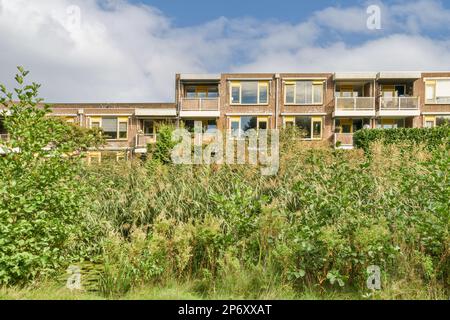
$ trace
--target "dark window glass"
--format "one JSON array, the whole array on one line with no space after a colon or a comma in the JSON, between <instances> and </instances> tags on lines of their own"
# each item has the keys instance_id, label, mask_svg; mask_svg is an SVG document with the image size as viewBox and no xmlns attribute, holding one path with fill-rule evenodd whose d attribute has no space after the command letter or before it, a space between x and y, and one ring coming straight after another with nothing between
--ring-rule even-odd
<instances>
[{"instance_id":1,"label":"dark window glass","mask_svg":"<svg viewBox=\"0 0 450 320\"><path fill-rule=\"evenodd\" d=\"M217 128L217 124L216 120L208 120L207 122L207 126L206 130L208 131L212 130L216 130Z\"/></svg>"},{"instance_id":2,"label":"dark window glass","mask_svg":"<svg viewBox=\"0 0 450 320\"><path fill-rule=\"evenodd\" d=\"M148 121L144 121L144 123L143 130L145 135L153 135L154 133L154 121L152 120L146 120Z\"/></svg>"},{"instance_id":3,"label":"dark window glass","mask_svg":"<svg viewBox=\"0 0 450 320\"><path fill-rule=\"evenodd\" d=\"M185 126L186 127L184 128L190 132L194 132L195 125L195 121L193 120L185 120L184 122Z\"/></svg>"},{"instance_id":4,"label":"dark window glass","mask_svg":"<svg viewBox=\"0 0 450 320\"><path fill-rule=\"evenodd\" d=\"M314 121L313 124L313 138L317 139L321 138L321 131L322 123L319 121Z\"/></svg>"},{"instance_id":5,"label":"dark window glass","mask_svg":"<svg viewBox=\"0 0 450 320\"><path fill-rule=\"evenodd\" d=\"M363 127L363 120L361 119L354 119L353 122L353 130L356 131L361 130Z\"/></svg>"},{"instance_id":6,"label":"dark window glass","mask_svg":"<svg viewBox=\"0 0 450 320\"><path fill-rule=\"evenodd\" d=\"M443 117L436 117L436 126L441 126L446 125L444 124L450 125L450 116L447 116Z\"/></svg>"},{"instance_id":7,"label":"dark window glass","mask_svg":"<svg viewBox=\"0 0 450 320\"><path fill-rule=\"evenodd\" d=\"M256 129L257 125L257 119L256 117L244 116L245 117L241 117L241 130L244 132L251 129Z\"/></svg>"},{"instance_id":8,"label":"dark window glass","mask_svg":"<svg viewBox=\"0 0 450 320\"><path fill-rule=\"evenodd\" d=\"M262 130L267 130L267 121L260 121L259 124L259 129Z\"/></svg>"},{"instance_id":9,"label":"dark window glass","mask_svg":"<svg viewBox=\"0 0 450 320\"><path fill-rule=\"evenodd\" d=\"M190 87L186 88L186 97L189 98L195 98L196 96L196 92L195 87Z\"/></svg>"},{"instance_id":10,"label":"dark window glass","mask_svg":"<svg viewBox=\"0 0 450 320\"><path fill-rule=\"evenodd\" d=\"M295 118L295 123L298 128L302 131L304 137L306 138L310 138L311 136L311 117L309 117L299 116Z\"/></svg>"}]
</instances>

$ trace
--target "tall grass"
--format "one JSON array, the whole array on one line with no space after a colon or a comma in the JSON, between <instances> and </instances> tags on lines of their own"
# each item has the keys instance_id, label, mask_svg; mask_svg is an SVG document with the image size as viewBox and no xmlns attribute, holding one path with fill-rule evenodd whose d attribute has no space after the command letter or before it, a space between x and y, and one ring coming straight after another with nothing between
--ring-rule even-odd
<instances>
[{"instance_id":1,"label":"tall grass","mask_svg":"<svg viewBox=\"0 0 450 320\"><path fill-rule=\"evenodd\" d=\"M449 189L448 175L449 155L445 145L431 152L416 146L375 144L368 159L360 150L346 151L332 150L327 146L308 144L283 135L281 142L280 170L275 177L262 177L257 167L232 165L190 166L159 164L153 161L105 165L89 168L85 178L93 188L90 213L107 231L98 243L101 247L98 262L105 267L99 287L106 296L119 297L137 288L163 286L175 283L190 283L195 293L201 297L275 298L280 297L297 297L308 291L340 294L351 292L360 298L369 293L366 287L368 265L379 265L382 271L383 291L370 297L387 298L444 298L448 293L450 268L449 255Z\"/></svg>"}]
</instances>

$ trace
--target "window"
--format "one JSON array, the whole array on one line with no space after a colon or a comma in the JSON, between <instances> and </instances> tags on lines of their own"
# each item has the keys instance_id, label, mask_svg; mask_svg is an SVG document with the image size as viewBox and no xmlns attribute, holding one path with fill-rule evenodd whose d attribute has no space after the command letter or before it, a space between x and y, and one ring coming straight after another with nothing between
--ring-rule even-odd
<instances>
[{"instance_id":1,"label":"window","mask_svg":"<svg viewBox=\"0 0 450 320\"><path fill-rule=\"evenodd\" d=\"M238 136L243 133L249 130L267 130L269 127L269 117L265 116L244 116L240 117L230 117L230 126L231 132L233 136Z\"/></svg>"},{"instance_id":2,"label":"window","mask_svg":"<svg viewBox=\"0 0 450 320\"><path fill-rule=\"evenodd\" d=\"M405 126L405 119L382 119L377 121L377 128L385 129L404 128Z\"/></svg>"},{"instance_id":3,"label":"window","mask_svg":"<svg viewBox=\"0 0 450 320\"><path fill-rule=\"evenodd\" d=\"M249 116L242 116L240 120L240 127L241 131L245 132L252 129L256 129L257 127L257 117Z\"/></svg>"},{"instance_id":4,"label":"window","mask_svg":"<svg viewBox=\"0 0 450 320\"><path fill-rule=\"evenodd\" d=\"M436 126L450 125L450 116L438 116L440 117L436 117Z\"/></svg>"},{"instance_id":5,"label":"window","mask_svg":"<svg viewBox=\"0 0 450 320\"><path fill-rule=\"evenodd\" d=\"M186 120L184 121L185 129L191 133L193 133L195 128L195 120Z\"/></svg>"},{"instance_id":6,"label":"window","mask_svg":"<svg viewBox=\"0 0 450 320\"><path fill-rule=\"evenodd\" d=\"M217 128L217 121L215 120L207 120L207 125L206 130L209 131L215 131Z\"/></svg>"},{"instance_id":7,"label":"window","mask_svg":"<svg viewBox=\"0 0 450 320\"><path fill-rule=\"evenodd\" d=\"M269 87L268 82L264 81L243 81L239 82L231 82L231 104L246 104L250 105L263 104L268 104Z\"/></svg>"},{"instance_id":8,"label":"window","mask_svg":"<svg viewBox=\"0 0 450 320\"><path fill-rule=\"evenodd\" d=\"M143 129L144 135L151 136L155 134L155 130L154 121L152 120L144 120L143 123Z\"/></svg>"},{"instance_id":9,"label":"window","mask_svg":"<svg viewBox=\"0 0 450 320\"><path fill-rule=\"evenodd\" d=\"M106 139L116 140L119 139L127 139L128 127L128 117L93 117L90 119L91 123L91 128L100 128L103 130L103 134Z\"/></svg>"},{"instance_id":10,"label":"window","mask_svg":"<svg viewBox=\"0 0 450 320\"><path fill-rule=\"evenodd\" d=\"M285 128L292 126L296 126L303 134L303 139L311 139L318 140L322 139L322 121L323 121L321 116L291 116L284 118L284 124Z\"/></svg>"},{"instance_id":11,"label":"window","mask_svg":"<svg viewBox=\"0 0 450 320\"><path fill-rule=\"evenodd\" d=\"M195 125L196 122L201 122L202 124L202 131L204 132L208 131L209 132L214 132L217 128L217 122L215 119L205 120L199 120L187 119L189 120L184 120L184 123L185 129L192 133L194 133Z\"/></svg>"},{"instance_id":12,"label":"window","mask_svg":"<svg viewBox=\"0 0 450 320\"><path fill-rule=\"evenodd\" d=\"M298 104L302 105L307 104L322 104L323 100L324 82L322 81L309 81L301 80L303 81L287 82L285 84L285 104Z\"/></svg>"},{"instance_id":13,"label":"window","mask_svg":"<svg viewBox=\"0 0 450 320\"><path fill-rule=\"evenodd\" d=\"M202 85L204 86L190 86L186 87L185 94L186 98L196 99L199 98L217 98L218 96L218 87L216 86L208 86Z\"/></svg>"},{"instance_id":14,"label":"window","mask_svg":"<svg viewBox=\"0 0 450 320\"><path fill-rule=\"evenodd\" d=\"M448 124L446 125L450 125L450 116L426 116L424 120L426 129L427 128L430 128L442 126Z\"/></svg>"},{"instance_id":15,"label":"window","mask_svg":"<svg viewBox=\"0 0 450 320\"><path fill-rule=\"evenodd\" d=\"M344 133L351 134L355 132L364 128L370 128L370 119L366 118L356 118L354 119L346 118L335 119L335 132L338 133Z\"/></svg>"},{"instance_id":16,"label":"window","mask_svg":"<svg viewBox=\"0 0 450 320\"><path fill-rule=\"evenodd\" d=\"M450 104L450 79L440 79L436 80L425 81L425 87L426 103L433 103Z\"/></svg>"}]
</instances>

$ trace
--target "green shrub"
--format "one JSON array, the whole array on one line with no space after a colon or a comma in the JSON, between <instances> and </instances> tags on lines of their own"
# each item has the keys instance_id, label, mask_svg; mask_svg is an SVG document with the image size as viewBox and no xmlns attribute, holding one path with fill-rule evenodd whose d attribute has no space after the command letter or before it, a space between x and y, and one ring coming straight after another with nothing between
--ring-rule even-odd
<instances>
[{"instance_id":1,"label":"green shrub","mask_svg":"<svg viewBox=\"0 0 450 320\"><path fill-rule=\"evenodd\" d=\"M432 148L442 145L444 143L449 143L450 131L450 126L446 125L441 127L429 128L407 128L385 129L366 129L357 131L354 135L354 143L357 148L361 148L367 152L370 148L370 144L377 141L380 141L387 144L395 144L408 142L417 145L424 144Z\"/></svg>"},{"instance_id":2,"label":"green shrub","mask_svg":"<svg viewBox=\"0 0 450 320\"><path fill-rule=\"evenodd\" d=\"M42 101L38 97L39 84L24 85L24 79L28 72L19 67L19 74L15 76L20 88L15 89L16 99L1 85L0 90L2 95L0 102L11 113L3 120L11 138L5 145L7 153L0 158L0 284L24 283L34 279L38 276L48 275L74 260L79 260L95 251L91 245L82 250L71 250L78 247L76 243L89 239L92 234L87 227L89 223L81 213L88 189L80 180L82 151L97 141L97 133L77 128L54 118L47 117L50 110L48 106L41 108L36 106Z\"/></svg>"}]
</instances>

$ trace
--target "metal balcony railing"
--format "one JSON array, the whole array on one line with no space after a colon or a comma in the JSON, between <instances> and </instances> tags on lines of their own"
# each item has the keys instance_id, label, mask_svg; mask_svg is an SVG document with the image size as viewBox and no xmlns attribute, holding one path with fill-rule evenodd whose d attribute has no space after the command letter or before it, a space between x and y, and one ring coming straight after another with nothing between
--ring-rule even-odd
<instances>
[{"instance_id":1,"label":"metal balcony railing","mask_svg":"<svg viewBox=\"0 0 450 320\"><path fill-rule=\"evenodd\" d=\"M341 111L368 111L375 110L375 98L373 97L336 97L336 104L335 106L336 110Z\"/></svg>"},{"instance_id":2,"label":"metal balcony railing","mask_svg":"<svg viewBox=\"0 0 450 320\"><path fill-rule=\"evenodd\" d=\"M380 110L418 110L419 108L419 98L417 97L382 97L380 100Z\"/></svg>"},{"instance_id":3,"label":"metal balcony railing","mask_svg":"<svg viewBox=\"0 0 450 320\"><path fill-rule=\"evenodd\" d=\"M219 109L219 98L186 98L186 97L181 99L181 111L218 111Z\"/></svg>"}]
</instances>

